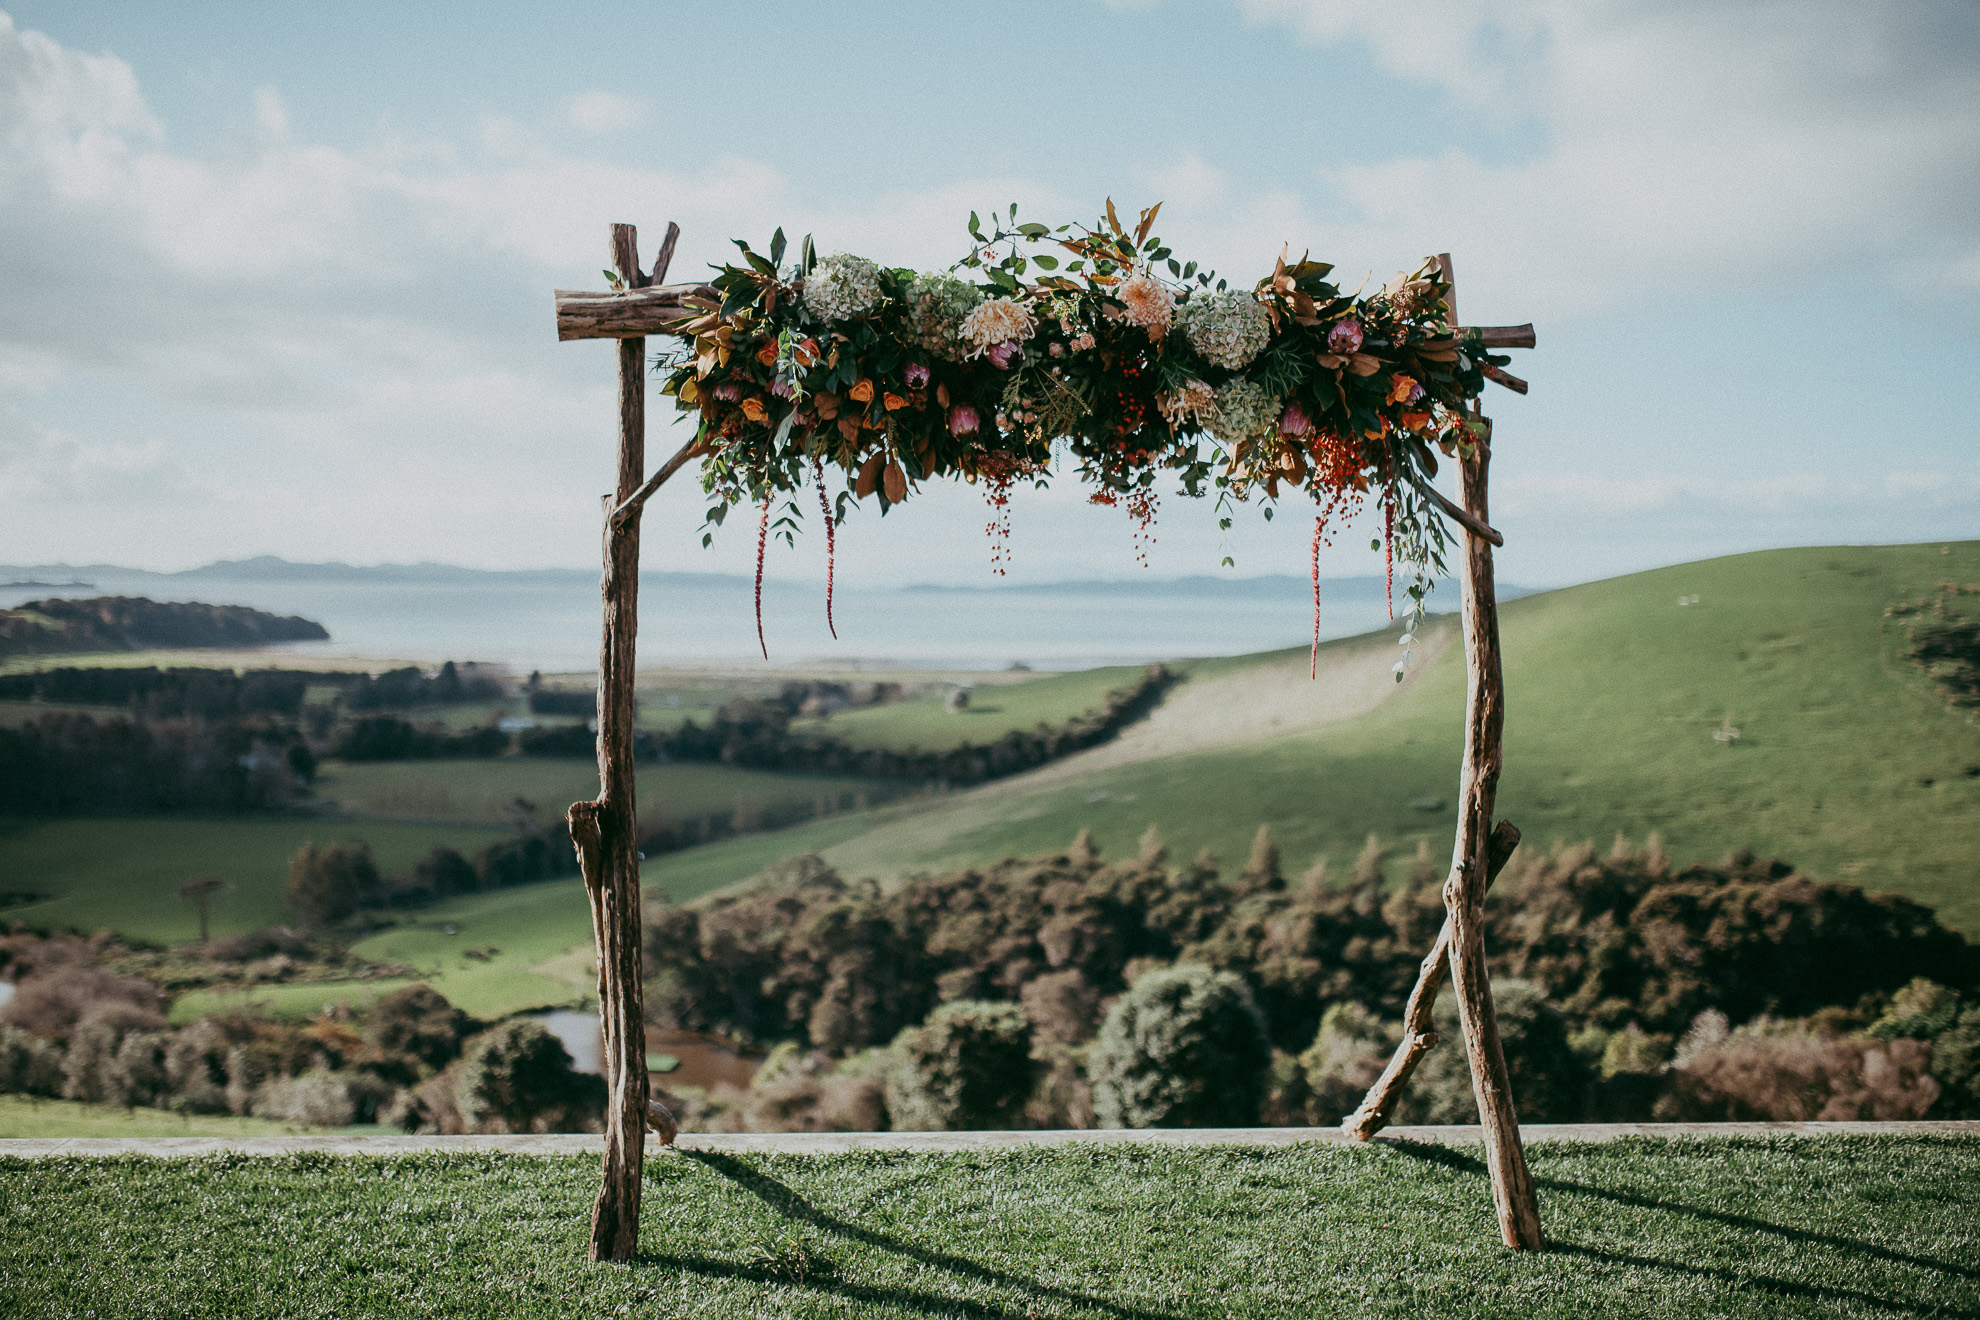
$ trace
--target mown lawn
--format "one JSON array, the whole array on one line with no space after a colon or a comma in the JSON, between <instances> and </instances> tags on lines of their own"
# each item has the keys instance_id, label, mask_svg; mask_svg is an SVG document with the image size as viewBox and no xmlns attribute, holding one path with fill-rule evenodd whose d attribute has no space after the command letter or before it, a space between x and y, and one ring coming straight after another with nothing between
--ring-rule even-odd
<instances>
[{"instance_id":1,"label":"mown lawn","mask_svg":"<svg viewBox=\"0 0 1980 1320\"><path fill-rule=\"evenodd\" d=\"M609 1316L1104 1317L1139 1320L1200 1317L1966 1316L1980 1311L1980 1139L1803 1137L1536 1145L1531 1152L1552 1249L1519 1255L1499 1247L1476 1148L1313 1145L1285 1148L1089 1147L941 1155L744 1156L661 1153L648 1161L643 1252L629 1268L582 1262L596 1159L485 1155L0 1161L0 1312L12 1316Z\"/></svg>"}]
</instances>

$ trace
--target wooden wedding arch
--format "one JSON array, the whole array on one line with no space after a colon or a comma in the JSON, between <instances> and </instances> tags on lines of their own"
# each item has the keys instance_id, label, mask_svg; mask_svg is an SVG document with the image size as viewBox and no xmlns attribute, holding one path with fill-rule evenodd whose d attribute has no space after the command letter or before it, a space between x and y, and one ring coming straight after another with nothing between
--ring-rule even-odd
<instances>
[{"instance_id":1,"label":"wooden wedding arch","mask_svg":"<svg viewBox=\"0 0 1980 1320\"><path fill-rule=\"evenodd\" d=\"M680 230L671 222L650 271L642 271L634 225L611 226L614 292L555 292L558 338L617 340L619 426L615 491L604 499L601 645L597 709L598 797L571 805L568 817L592 911L608 1096L602 1178L592 1217L589 1255L593 1261L628 1261L637 1248L645 1136L650 1127L671 1143L673 1119L649 1099L644 1034L640 882L634 783L634 677L641 509L680 468L710 452L699 433L649 475L645 462L646 336L693 336L688 324L721 304L720 292L706 283L665 283ZM1545 1247L1491 996L1482 932L1484 893L1520 841L1516 826L1492 819L1501 769L1504 704L1492 550L1504 542L1489 522L1488 477L1491 428L1473 399L1468 425L1473 441L1459 454L1460 501L1426 492L1464 531L1461 583L1467 675L1467 717L1453 863L1442 890L1448 916L1407 1003L1401 1042L1379 1080L1342 1128L1365 1141L1385 1127L1412 1072L1439 1039L1432 1026L1432 1005L1447 977L1452 981L1480 1118L1497 1219L1504 1244L1519 1250ZM1536 337L1528 324L1458 329L1468 344L1488 348L1532 348ZM1457 328L1451 260L1440 255L1443 315ZM1482 376L1524 395L1526 382L1487 363Z\"/></svg>"}]
</instances>

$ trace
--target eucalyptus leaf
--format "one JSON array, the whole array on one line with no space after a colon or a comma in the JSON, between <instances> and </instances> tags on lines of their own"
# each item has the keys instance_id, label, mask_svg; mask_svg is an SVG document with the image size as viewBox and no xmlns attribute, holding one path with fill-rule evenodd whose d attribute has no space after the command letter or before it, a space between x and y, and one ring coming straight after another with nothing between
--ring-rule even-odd
<instances>
[{"instance_id":1,"label":"eucalyptus leaf","mask_svg":"<svg viewBox=\"0 0 1980 1320\"><path fill-rule=\"evenodd\" d=\"M1048 254L1036 254L1031 258L1032 262L1040 268L1046 270L1056 270L1059 265L1058 259Z\"/></svg>"}]
</instances>

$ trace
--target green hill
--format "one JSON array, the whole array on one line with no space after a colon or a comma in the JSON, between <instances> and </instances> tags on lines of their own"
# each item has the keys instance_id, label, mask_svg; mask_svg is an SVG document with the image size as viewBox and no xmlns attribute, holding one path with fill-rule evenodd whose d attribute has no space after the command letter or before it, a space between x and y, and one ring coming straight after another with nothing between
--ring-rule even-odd
<instances>
[{"instance_id":1,"label":"green hill","mask_svg":"<svg viewBox=\"0 0 1980 1320\"><path fill-rule=\"evenodd\" d=\"M1512 601L1502 608L1509 719L1500 806L1535 845L1661 833L1675 859L1710 858L1742 846L1788 858L1810 874L1903 892L1939 908L1949 924L1980 932L1980 725L1944 700L1906 659L1886 606L1930 592L1937 581L1980 581L1980 542L1951 545L1786 550L1736 556L1632 575ZM850 875L922 870L1062 847L1081 827L1106 851L1129 849L1152 822L1184 856L1206 846L1235 863L1260 823L1270 824L1293 868L1324 856L1339 873L1371 832L1407 849L1424 838L1440 859L1448 855L1464 701L1464 670L1453 618L1426 627L1408 683L1387 685L1394 647L1362 637L1323 650L1322 682L1307 685L1304 651L1198 664L1161 710L1117 742L1029 776L954 797L824 851ZM1738 741L1713 736L1730 725Z\"/></svg>"},{"instance_id":2,"label":"green hill","mask_svg":"<svg viewBox=\"0 0 1980 1320\"><path fill-rule=\"evenodd\" d=\"M1931 593L1939 582L1980 583L1980 542L1949 545L1787 550L1720 558L1523 598L1502 607L1509 713L1501 808L1536 846L1658 833L1680 864L1744 847L1792 860L1806 874L1904 893L1936 907L1949 925L1980 934L1980 726L1904 658L1904 622L1884 610ZM1322 648L1320 681L1308 682L1305 650L1178 664L1186 675L1151 716L1110 743L1013 779L658 857L644 868L648 890L680 901L753 875L780 857L817 850L847 875L893 877L1061 849L1084 827L1106 853L1130 852L1151 822L1182 857L1207 848L1237 866L1260 823L1270 824L1294 873L1323 857L1342 876L1371 832L1405 854L1425 842L1441 864L1449 850L1465 684L1454 618L1424 628L1406 683L1393 683L1394 635L1353 638ZM356 946L357 953L411 964L483 1015L581 994L590 927L581 885L570 881L453 900ZM33 858L50 877L63 869L54 849L85 845L103 882L87 885L87 925L124 925L112 853L138 840L194 852L197 822L111 826L66 821L0 829L0 867ZM383 861L472 828L344 820L341 833L373 837ZM275 878L306 824L214 822L211 829L265 831L266 867ZM339 987L291 985L271 996L292 1012L340 997ZM191 921L161 879L143 914L158 926ZM411 800L412 783L346 782L351 797ZM504 801L507 780L460 799ZM905 708L882 737L913 738ZM662 809L652 792L642 775L642 814ZM463 949L500 947L495 959L466 958ZM389 989L389 984L344 987L341 997ZM946 730L961 721L929 711L927 723Z\"/></svg>"}]
</instances>

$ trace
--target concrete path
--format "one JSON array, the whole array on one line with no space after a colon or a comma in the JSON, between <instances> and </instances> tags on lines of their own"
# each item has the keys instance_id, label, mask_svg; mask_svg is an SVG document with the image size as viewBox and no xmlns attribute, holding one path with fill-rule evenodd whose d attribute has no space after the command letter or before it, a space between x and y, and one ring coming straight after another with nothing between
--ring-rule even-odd
<instances>
[{"instance_id":1,"label":"concrete path","mask_svg":"<svg viewBox=\"0 0 1980 1320\"><path fill-rule=\"evenodd\" d=\"M833 1154L867 1150L940 1154L1072 1145L1285 1146L1306 1142L1338 1143L1350 1140L1337 1129L1240 1128L1232 1129L1089 1130L913 1133L682 1134L681 1149L733 1153ZM433 1153L497 1152L527 1155L602 1154L602 1136L586 1135L364 1136L303 1136L272 1138L144 1138L0 1139L0 1158L143 1155L148 1156L201 1156L225 1152L272 1156L305 1152L381 1156ZM1868 1135L1959 1136L1980 1139L1980 1121L1619 1124L1535 1124L1522 1127L1524 1141L1600 1142L1627 1137L1719 1137ZM1479 1126L1392 1126L1375 1139L1454 1145L1479 1142Z\"/></svg>"}]
</instances>

